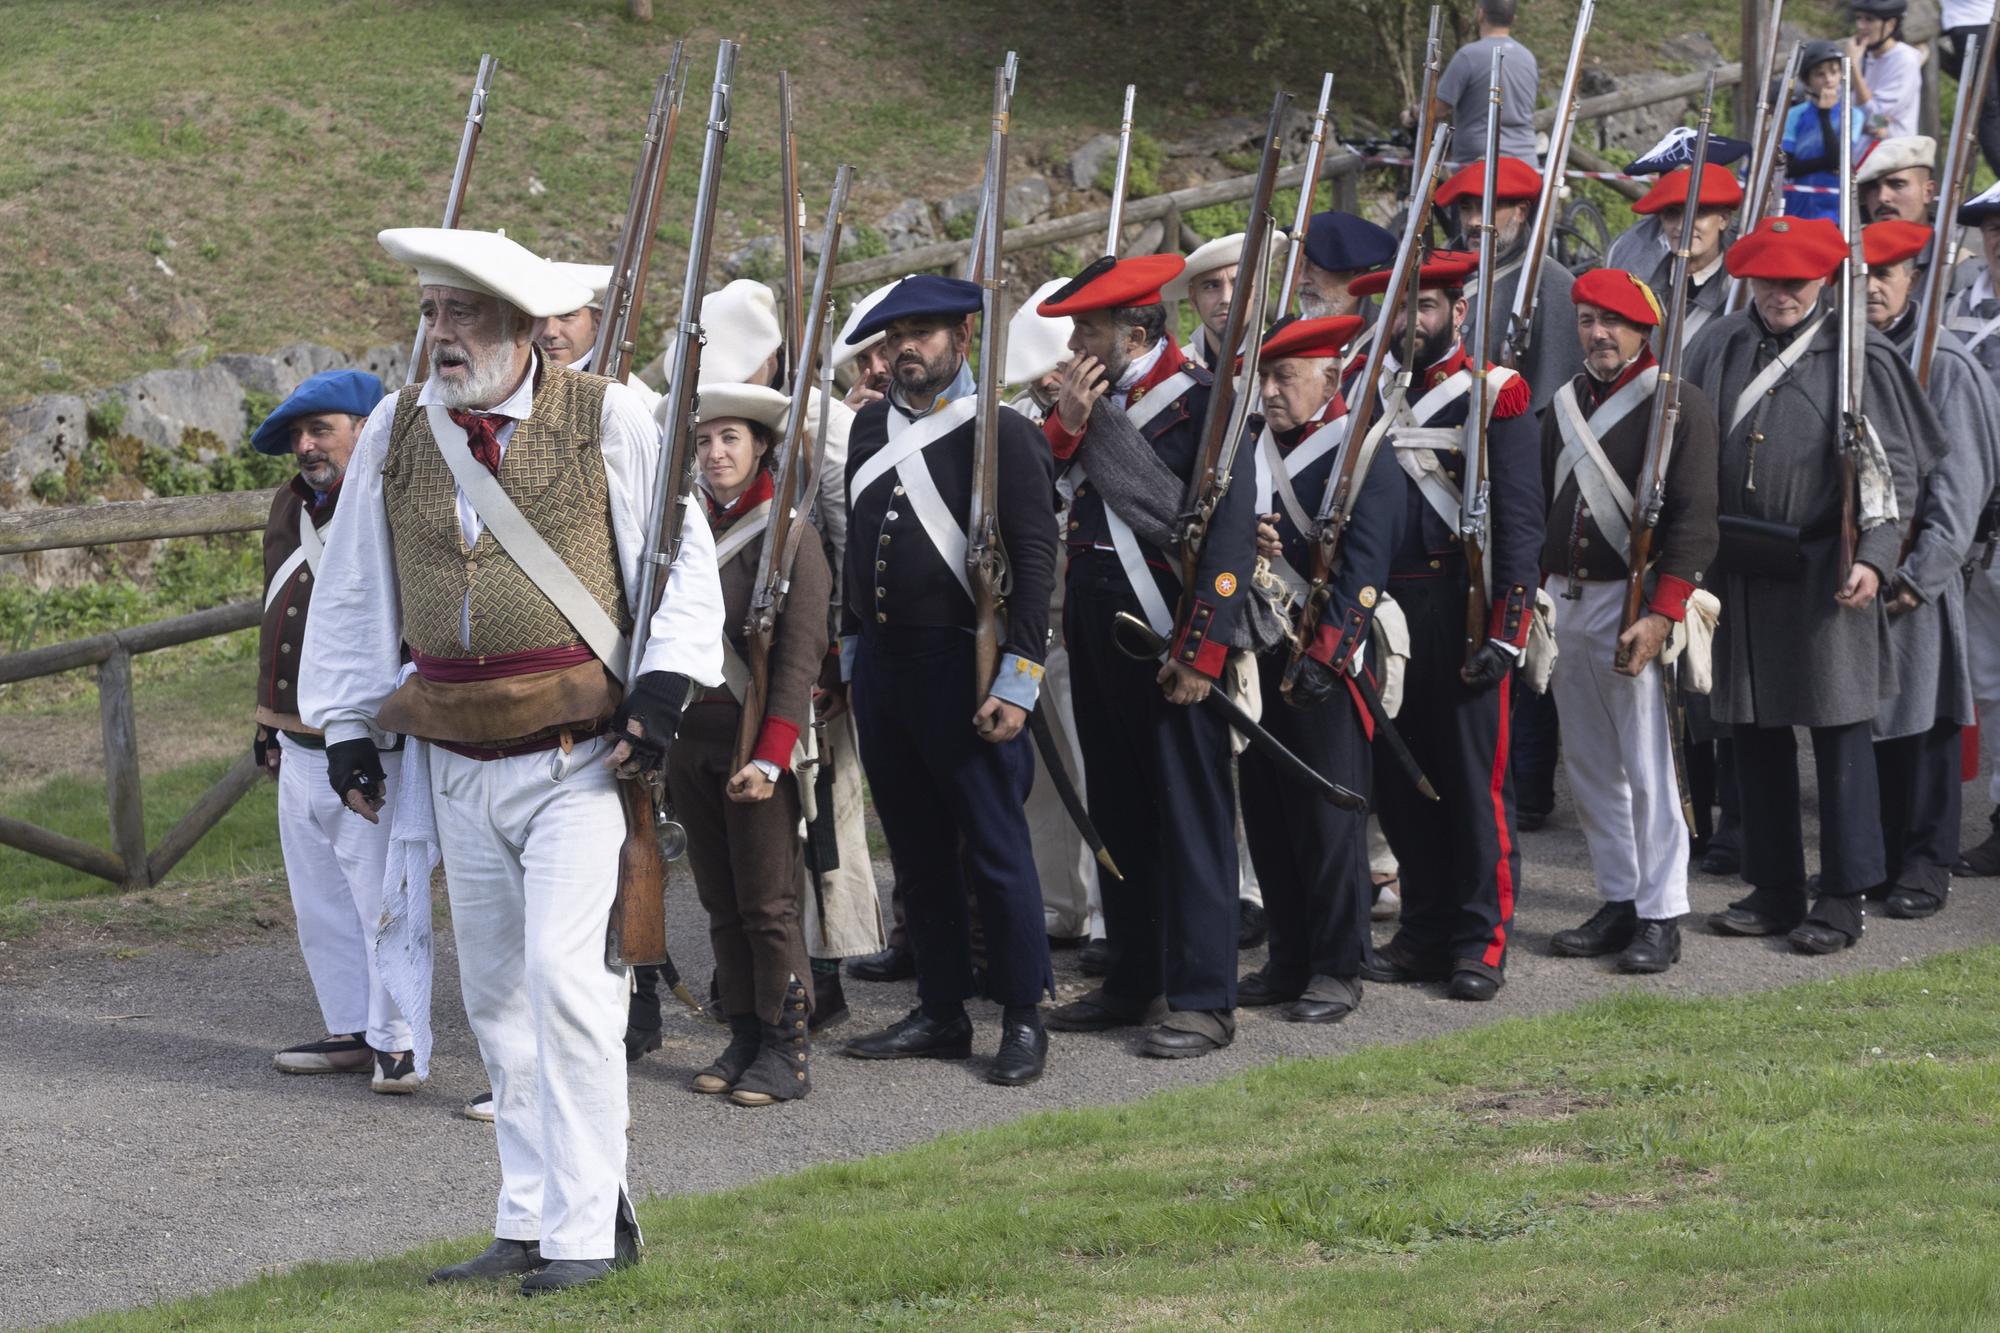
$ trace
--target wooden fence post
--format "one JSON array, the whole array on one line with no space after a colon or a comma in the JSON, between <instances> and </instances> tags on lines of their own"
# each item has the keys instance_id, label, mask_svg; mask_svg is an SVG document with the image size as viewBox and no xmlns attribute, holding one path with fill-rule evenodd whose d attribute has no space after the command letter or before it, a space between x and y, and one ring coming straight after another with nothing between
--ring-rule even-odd
<instances>
[{"instance_id":1,"label":"wooden fence post","mask_svg":"<svg viewBox=\"0 0 2000 1333\"><path fill-rule=\"evenodd\" d=\"M126 889L150 888L133 700L131 656L121 647L106 658L97 671L110 829L113 849L122 864Z\"/></svg>"}]
</instances>

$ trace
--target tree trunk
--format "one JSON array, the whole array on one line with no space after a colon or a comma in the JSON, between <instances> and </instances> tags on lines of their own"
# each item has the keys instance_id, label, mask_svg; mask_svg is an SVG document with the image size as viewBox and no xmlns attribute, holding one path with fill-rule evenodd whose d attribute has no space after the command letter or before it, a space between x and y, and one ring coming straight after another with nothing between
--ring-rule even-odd
<instances>
[{"instance_id":1,"label":"tree trunk","mask_svg":"<svg viewBox=\"0 0 2000 1333\"><path fill-rule=\"evenodd\" d=\"M653 9L652 0L628 0L628 17L634 21L649 22L653 19Z\"/></svg>"}]
</instances>

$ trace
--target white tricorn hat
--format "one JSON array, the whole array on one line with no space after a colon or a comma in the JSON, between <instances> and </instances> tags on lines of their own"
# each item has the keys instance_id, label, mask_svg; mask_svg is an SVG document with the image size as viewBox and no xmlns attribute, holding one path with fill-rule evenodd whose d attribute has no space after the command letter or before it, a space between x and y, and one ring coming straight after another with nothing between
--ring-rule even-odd
<instances>
[{"instance_id":1,"label":"white tricorn hat","mask_svg":"<svg viewBox=\"0 0 2000 1333\"><path fill-rule=\"evenodd\" d=\"M1005 382L1016 385L1026 384L1048 373L1072 355L1067 345L1075 325L1069 316L1050 317L1039 314L1036 308L1068 283L1070 279L1054 278L1038 288L1011 317L1008 326L1006 354Z\"/></svg>"},{"instance_id":2,"label":"white tricorn hat","mask_svg":"<svg viewBox=\"0 0 2000 1333\"><path fill-rule=\"evenodd\" d=\"M591 298L587 306L602 310L606 298L608 287L613 275L612 265L583 264L561 261L549 261L551 267L564 276L590 289Z\"/></svg>"},{"instance_id":3,"label":"white tricorn hat","mask_svg":"<svg viewBox=\"0 0 2000 1333\"><path fill-rule=\"evenodd\" d=\"M775 432L781 430L790 406L790 396L775 389L743 383L705 383L698 393L699 421L714 421L729 418L741 418L760 424Z\"/></svg>"},{"instance_id":4,"label":"white tricorn hat","mask_svg":"<svg viewBox=\"0 0 2000 1333\"><path fill-rule=\"evenodd\" d=\"M844 325L835 339L830 359L832 368L837 371L853 363L864 350L880 342L886 334L886 329L855 345L849 345L847 339L857 326L897 284L899 279L875 289L856 301Z\"/></svg>"},{"instance_id":5,"label":"white tricorn hat","mask_svg":"<svg viewBox=\"0 0 2000 1333\"><path fill-rule=\"evenodd\" d=\"M721 382L741 383L751 377L784 343L777 315L776 297L768 285L749 279L737 279L704 296L699 317L707 339L701 350L699 381L703 386ZM674 355L670 347L668 359L671 365Z\"/></svg>"},{"instance_id":6,"label":"white tricorn hat","mask_svg":"<svg viewBox=\"0 0 2000 1333\"><path fill-rule=\"evenodd\" d=\"M386 229L377 233L378 244L394 259L415 268L420 286L440 285L489 294L511 303L532 318L568 314L590 303L590 288L563 273L513 240L497 232L423 227Z\"/></svg>"},{"instance_id":7,"label":"white tricorn hat","mask_svg":"<svg viewBox=\"0 0 2000 1333\"><path fill-rule=\"evenodd\" d=\"M1855 177L1857 185L1865 184L1890 174L1915 167L1936 171L1937 142L1931 136L1915 135L1890 138L1879 141L1857 168Z\"/></svg>"},{"instance_id":8,"label":"white tricorn hat","mask_svg":"<svg viewBox=\"0 0 2000 1333\"><path fill-rule=\"evenodd\" d=\"M1246 233L1238 232L1206 242L1189 255L1181 273L1162 287L1161 293L1164 300L1186 300L1192 280L1210 271L1241 263ZM1272 258L1277 261L1282 258L1288 238L1283 231L1273 231Z\"/></svg>"}]
</instances>

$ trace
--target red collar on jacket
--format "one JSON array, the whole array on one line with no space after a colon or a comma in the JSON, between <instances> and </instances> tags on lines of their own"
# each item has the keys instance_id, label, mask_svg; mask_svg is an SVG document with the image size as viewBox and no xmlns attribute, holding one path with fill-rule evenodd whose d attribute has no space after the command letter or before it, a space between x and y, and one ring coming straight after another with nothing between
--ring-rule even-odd
<instances>
[{"instance_id":1,"label":"red collar on jacket","mask_svg":"<svg viewBox=\"0 0 2000 1333\"><path fill-rule=\"evenodd\" d=\"M1312 419L1289 431L1273 433L1282 454L1287 454L1328 425L1346 415L1348 409L1341 394L1337 392Z\"/></svg>"},{"instance_id":2,"label":"red collar on jacket","mask_svg":"<svg viewBox=\"0 0 2000 1333\"><path fill-rule=\"evenodd\" d=\"M1451 351L1442 359L1426 369L1422 377L1422 383L1425 390L1436 388L1460 370L1470 368L1471 362L1461 342L1454 345Z\"/></svg>"},{"instance_id":3,"label":"red collar on jacket","mask_svg":"<svg viewBox=\"0 0 2000 1333\"><path fill-rule=\"evenodd\" d=\"M1606 383L1599 380L1586 369L1584 376L1591 394L1593 407L1601 404L1613 394L1635 379L1647 369L1656 364L1657 360L1651 348L1648 344L1643 347L1639 356L1622 371L1613 381Z\"/></svg>"},{"instance_id":4,"label":"red collar on jacket","mask_svg":"<svg viewBox=\"0 0 2000 1333\"><path fill-rule=\"evenodd\" d=\"M1170 378L1188 364L1179 346L1171 339L1163 338L1164 350L1155 366L1126 392L1126 403L1128 407L1136 405L1148 391Z\"/></svg>"},{"instance_id":5,"label":"red collar on jacket","mask_svg":"<svg viewBox=\"0 0 2000 1333\"><path fill-rule=\"evenodd\" d=\"M757 505L774 497L774 479L769 467L764 467L750 486L733 501L727 504L719 503L713 495L705 489L701 491L713 528L718 532L728 527Z\"/></svg>"}]
</instances>

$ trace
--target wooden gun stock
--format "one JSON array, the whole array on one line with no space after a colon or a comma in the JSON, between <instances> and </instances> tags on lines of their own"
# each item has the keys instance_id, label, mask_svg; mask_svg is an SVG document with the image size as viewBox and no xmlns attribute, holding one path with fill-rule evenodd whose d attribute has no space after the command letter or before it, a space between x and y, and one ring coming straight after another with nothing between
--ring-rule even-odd
<instances>
[{"instance_id":1,"label":"wooden gun stock","mask_svg":"<svg viewBox=\"0 0 2000 1333\"><path fill-rule=\"evenodd\" d=\"M617 785L626 830L619 857L618 885L607 929L606 952L607 966L655 965L666 960L665 897L668 864L660 848L652 786L645 779L623 779Z\"/></svg>"}]
</instances>

